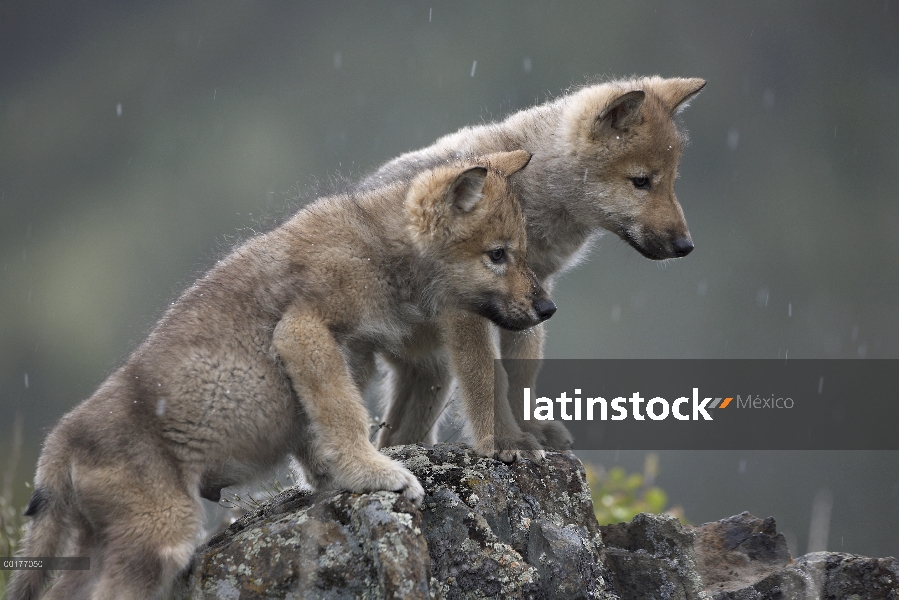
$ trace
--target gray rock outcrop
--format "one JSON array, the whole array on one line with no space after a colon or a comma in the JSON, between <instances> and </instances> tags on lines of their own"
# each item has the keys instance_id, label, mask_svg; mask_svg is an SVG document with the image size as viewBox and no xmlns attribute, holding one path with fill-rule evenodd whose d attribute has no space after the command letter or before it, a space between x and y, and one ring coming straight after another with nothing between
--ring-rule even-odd
<instances>
[{"instance_id":1,"label":"gray rock outcrop","mask_svg":"<svg viewBox=\"0 0 899 600\"><path fill-rule=\"evenodd\" d=\"M479 598L612 599L603 576L602 544L583 467L572 453L550 453L540 465L527 461L508 464L479 457L462 445L440 445L430 448L407 446L388 449L385 453L403 462L420 480L428 492L419 510L396 493L353 494L334 492L312 494L289 489L258 510L241 519L197 550L190 573L177 594L185 598Z\"/></svg>"},{"instance_id":2,"label":"gray rock outcrop","mask_svg":"<svg viewBox=\"0 0 899 600\"><path fill-rule=\"evenodd\" d=\"M899 600L899 562L892 558L875 559L840 553L815 553L793 560L772 518L761 520L747 513L695 527L684 526L674 517L640 514L630 522L598 527L582 464L572 453L549 453L541 464L525 461L509 464L479 457L462 445L438 445L432 448L412 445L385 450L415 473L427 492L420 508L395 493L306 492L291 488L242 518L197 550L191 569L175 590L178 598L438 598L455 599L504 598L628 600L779 600L794 599Z\"/></svg>"},{"instance_id":3,"label":"gray rock outcrop","mask_svg":"<svg viewBox=\"0 0 899 600\"><path fill-rule=\"evenodd\" d=\"M777 532L773 518L761 520L745 512L739 515L694 527L683 526L677 519L660 515L639 515L630 522L601 527L610 577L621 600L643 600L651 598L671 600L899 600L899 561L891 557L878 559L849 554L826 552L812 553L795 560L791 559L784 536Z\"/></svg>"}]
</instances>

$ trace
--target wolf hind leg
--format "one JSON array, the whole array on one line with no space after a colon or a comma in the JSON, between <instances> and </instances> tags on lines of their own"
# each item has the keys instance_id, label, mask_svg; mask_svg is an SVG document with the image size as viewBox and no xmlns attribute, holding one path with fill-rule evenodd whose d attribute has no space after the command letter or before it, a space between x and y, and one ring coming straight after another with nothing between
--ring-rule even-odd
<instances>
[{"instance_id":1,"label":"wolf hind leg","mask_svg":"<svg viewBox=\"0 0 899 600\"><path fill-rule=\"evenodd\" d=\"M91 582L90 571L76 571L65 571L53 582L51 586L42 597L43 600L89 600L91 597Z\"/></svg>"},{"instance_id":2,"label":"wolf hind leg","mask_svg":"<svg viewBox=\"0 0 899 600\"><path fill-rule=\"evenodd\" d=\"M148 599L168 597L177 576L188 567L202 529L204 513L196 483L189 485L174 466L149 451L141 455L142 468L135 468L127 463L79 470L76 487L84 517L83 528L85 532L79 545L90 548L91 578L89 597L93 600L120 599ZM152 481L139 474L151 469L153 473ZM60 598L66 588L60 588ZM71 579L73 585L81 583Z\"/></svg>"},{"instance_id":3,"label":"wolf hind leg","mask_svg":"<svg viewBox=\"0 0 899 600\"><path fill-rule=\"evenodd\" d=\"M101 560L101 570L90 598L100 600L112 599L165 598L169 596L176 577L188 567L195 548L200 530L199 510L186 521L179 519L164 520L167 509L177 514L187 508L189 497L183 496L167 507L161 505L151 515L141 517L155 522L126 523L110 532L109 542L105 546Z\"/></svg>"},{"instance_id":4,"label":"wolf hind leg","mask_svg":"<svg viewBox=\"0 0 899 600\"><path fill-rule=\"evenodd\" d=\"M72 570L62 571L60 576L55 580L42 597L43 600L89 600L92 596L93 587L100 564L96 548L92 548L90 542L90 532L79 526L75 526L78 531L73 548L65 550L63 554L90 558L90 568L86 570Z\"/></svg>"}]
</instances>

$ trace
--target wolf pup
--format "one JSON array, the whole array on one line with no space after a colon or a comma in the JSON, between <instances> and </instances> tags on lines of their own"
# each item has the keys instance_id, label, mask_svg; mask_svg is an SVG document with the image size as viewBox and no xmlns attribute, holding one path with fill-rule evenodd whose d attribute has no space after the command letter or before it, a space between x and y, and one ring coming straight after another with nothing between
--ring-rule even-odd
<instances>
[{"instance_id":1,"label":"wolf pup","mask_svg":"<svg viewBox=\"0 0 899 600\"><path fill-rule=\"evenodd\" d=\"M512 178L527 220L528 262L544 287L551 291L554 277L577 263L602 230L612 231L648 259L659 260L684 257L695 248L674 191L678 162L686 138L673 119L706 84L702 79L648 77L608 82L584 87L550 102L514 114L500 122L465 128L442 138L429 147L401 155L364 179L360 187L382 184L450 158L523 148L534 155L527 169ZM451 376L442 363L415 352L390 357L390 388L385 394L387 402L386 424L379 434L378 447L422 441L433 443L436 430L434 422L445 404ZM500 351L503 358L542 358L544 338L542 326L525 333L499 331ZM516 409L517 426L535 437L542 447L569 448L572 438L561 424L550 421L525 421ZM494 447L476 441L476 450L508 460L517 457L539 458L532 444L521 445L522 435L507 427L514 437L495 441ZM510 388L534 387L537 372L518 363L507 375L508 389L498 376L497 398ZM493 389L479 401L493 402ZM407 347L418 348L413 339Z\"/></svg>"},{"instance_id":2,"label":"wolf pup","mask_svg":"<svg viewBox=\"0 0 899 600\"><path fill-rule=\"evenodd\" d=\"M65 571L46 593L47 598L152 598L169 594L174 577L187 566L202 526L201 497L217 500L222 487L249 480L292 454L302 463L316 487L356 491L396 490L417 503L423 496L422 486L407 468L379 453L369 441L369 422L360 391L372 373L376 353L394 353L422 326L465 323L456 313L475 313L510 331L527 329L550 317L556 309L527 266L524 217L505 177L525 167L531 154L515 151L431 169L412 178L365 193L317 200L274 231L253 238L224 258L174 302L146 340L94 395L66 415L48 436L38 465L34 492L25 514L31 517L24 546L27 556L52 556L64 551L91 558L91 571ZM43 571L17 571L10 585L10 599L37 598L44 584ZM463 348L464 357L453 356L459 380L493 362L493 348ZM492 405L489 414L472 413L473 420L493 422Z\"/></svg>"}]
</instances>

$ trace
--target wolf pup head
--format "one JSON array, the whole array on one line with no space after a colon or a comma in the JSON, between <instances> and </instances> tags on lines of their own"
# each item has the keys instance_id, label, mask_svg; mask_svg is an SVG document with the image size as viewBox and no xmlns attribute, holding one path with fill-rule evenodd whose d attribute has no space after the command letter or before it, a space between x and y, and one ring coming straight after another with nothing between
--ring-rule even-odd
<instances>
[{"instance_id":1,"label":"wolf pup head","mask_svg":"<svg viewBox=\"0 0 899 600\"><path fill-rule=\"evenodd\" d=\"M564 130L562 134L567 152L566 160L574 160L588 187L597 201L583 208L592 214L577 215L585 221L614 232L647 258L658 260L687 256L694 247L681 207L675 196L674 187L679 159L687 136L676 127L674 118L706 84L702 79L666 79L651 77L585 88L572 95L562 120Z\"/></svg>"},{"instance_id":2,"label":"wolf pup head","mask_svg":"<svg viewBox=\"0 0 899 600\"><path fill-rule=\"evenodd\" d=\"M507 177L525 167L531 158L530 152L520 150L497 153L474 159L470 165L440 167L419 175L411 185L405 202L411 235L418 249L439 259L444 265L441 283L452 297L452 303L489 319L497 325L510 330L525 330L551 317L557 309L526 263L525 220L517 199L512 193Z\"/></svg>"}]
</instances>

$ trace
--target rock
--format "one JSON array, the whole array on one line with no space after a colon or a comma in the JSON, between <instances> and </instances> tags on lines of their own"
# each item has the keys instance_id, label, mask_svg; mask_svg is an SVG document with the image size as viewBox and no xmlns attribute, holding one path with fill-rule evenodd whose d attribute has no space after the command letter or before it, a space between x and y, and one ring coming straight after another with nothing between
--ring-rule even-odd
<instances>
[{"instance_id":1,"label":"rock","mask_svg":"<svg viewBox=\"0 0 899 600\"><path fill-rule=\"evenodd\" d=\"M175 597L208 598L427 598L434 596L426 543L421 534L421 515L407 499L394 493L384 492L360 495L334 492L315 494L293 489L284 492L260 509L239 520L196 552L189 577Z\"/></svg>"},{"instance_id":2,"label":"rock","mask_svg":"<svg viewBox=\"0 0 899 600\"><path fill-rule=\"evenodd\" d=\"M611 580L622 600L658 598L668 600L685 600L697 598L707 598L703 591L703 584L697 572L693 543L696 535L684 528L678 519L664 515L638 514L631 522L601 527Z\"/></svg>"},{"instance_id":3,"label":"rock","mask_svg":"<svg viewBox=\"0 0 899 600\"><path fill-rule=\"evenodd\" d=\"M517 598L608 598L602 569L602 543L584 470L578 459L571 453L549 453L541 464L525 461L508 464L478 457L465 447L456 445L438 445L429 450L417 445L387 449L387 454L403 462L422 482L428 493L422 507L422 528L430 550L431 568L446 598L512 597Z\"/></svg>"},{"instance_id":4,"label":"rock","mask_svg":"<svg viewBox=\"0 0 899 600\"><path fill-rule=\"evenodd\" d=\"M774 518L759 519L745 512L736 516L691 528L682 525L675 519L661 515L637 515L631 523L600 527L604 537L607 564L611 572L611 579L622 600L665 599L756 600L793 600L820 599L847 600L899 600L899 561L893 558L876 559L847 554L824 552L810 554L793 561L783 535L777 533Z\"/></svg>"},{"instance_id":5,"label":"rock","mask_svg":"<svg viewBox=\"0 0 899 600\"><path fill-rule=\"evenodd\" d=\"M747 513L695 527L684 526L672 516L639 514L630 522L598 527L583 467L572 453L549 453L541 464L523 460L510 465L479 457L462 445L438 445L432 448L409 446L386 449L385 453L403 462L421 481L427 493L420 509L391 491L365 494L288 490L238 521L196 551L191 568L178 583L175 598L296 598L329 599L433 598L458 599L501 598L628 600L830 600L899 600L899 563L893 558L877 559L838 553L815 553L793 560L773 518L759 519Z\"/></svg>"},{"instance_id":6,"label":"rock","mask_svg":"<svg viewBox=\"0 0 899 600\"><path fill-rule=\"evenodd\" d=\"M697 570L706 590L714 593L740 590L748 587L789 565L792 561L784 536L776 532L776 525L773 517L761 520L744 511L739 515L693 528L696 537L695 548Z\"/></svg>"},{"instance_id":7,"label":"rock","mask_svg":"<svg viewBox=\"0 0 899 600\"><path fill-rule=\"evenodd\" d=\"M882 558L871 558L844 553L818 552L806 555L796 560L794 569L808 576L803 580L811 582L821 598L830 598L850 600L899 600L899 561L892 557Z\"/></svg>"},{"instance_id":8,"label":"rock","mask_svg":"<svg viewBox=\"0 0 899 600\"><path fill-rule=\"evenodd\" d=\"M385 453L403 462L420 479L427 492L420 511L394 492L380 492L371 494L284 492L256 512L248 515L198 549L189 573L180 584L175 597L190 598L543 598L612 600L604 579L602 544L583 467L572 453L549 453L543 462L520 461L510 465L476 456L469 448L458 445L438 445L432 448L409 446L387 449Z\"/></svg>"},{"instance_id":9,"label":"rock","mask_svg":"<svg viewBox=\"0 0 899 600\"><path fill-rule=\"evenodd\" d=\"M899 600L899 563L892 557L877 559L842 553L820 552L806 555L796 560L791 564L741 589L716 593L712 597L716 600L774 600L797 599L872 600Z\"/></svg>"}]
</instances>

